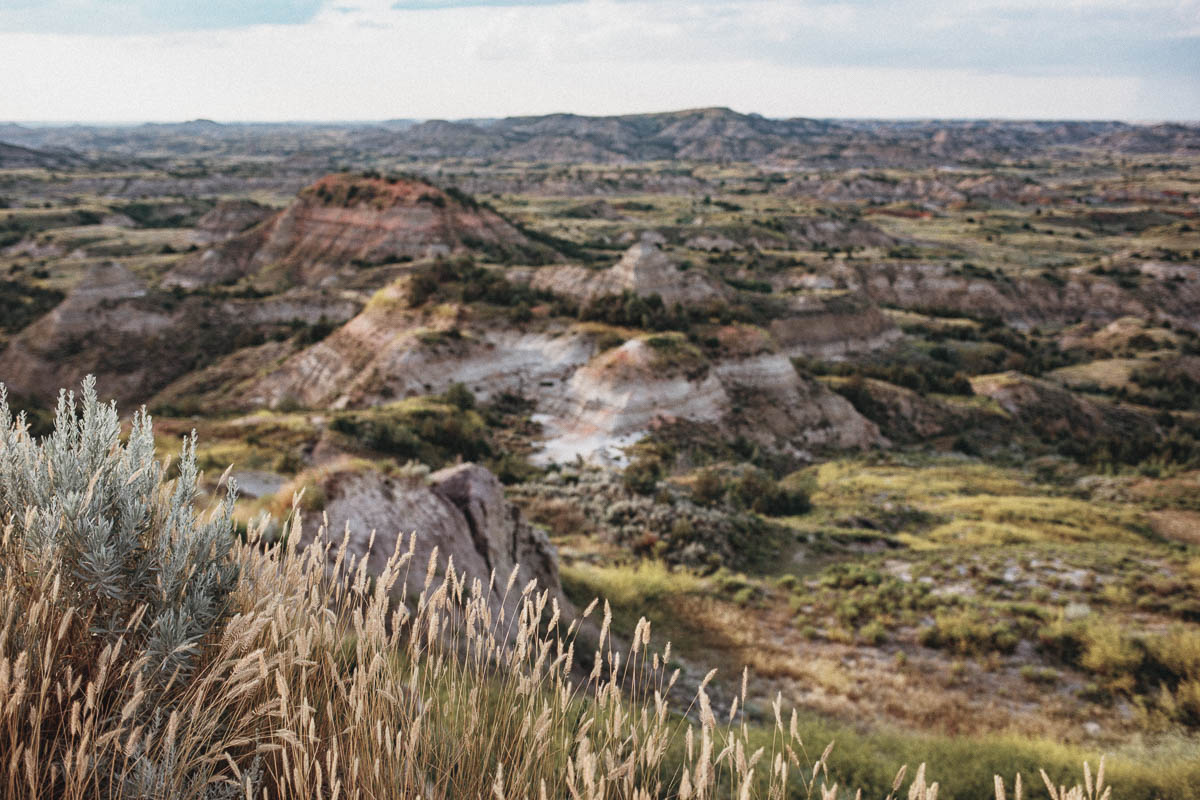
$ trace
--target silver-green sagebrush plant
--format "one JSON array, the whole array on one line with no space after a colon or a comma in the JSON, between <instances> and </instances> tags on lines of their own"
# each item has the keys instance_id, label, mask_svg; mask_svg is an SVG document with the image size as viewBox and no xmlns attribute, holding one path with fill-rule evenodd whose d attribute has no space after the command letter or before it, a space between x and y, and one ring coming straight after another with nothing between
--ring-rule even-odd
<instances>
[{"instance_id":1,"label":"silver-green sagebrush plant","mask_svg":"<svg viewBox=\"0 0 1200 800\"><path fill-rule=\"evenodd\" d=\"M145 651L147 669L160 681L188 671L198 646L228 611L228 595L237 582L238 569L231 556L234 491L229 492L221 509L204 522L195 508L198 477L194 437L184 440L172 491L164 491L164 466L155 459L151 419L143 410L134 414L128 439L122 443L120 421L115 406L97 401L94 377L84 380L79 405L73 393L59 393L54 432L38 443L29 435L21 417L13 419L4 394L0 392L0 419L5 420L0 443L0 514L12 524L15 544L26 550L41 573L58 570L68 600L91 610L90 628L99 638L125 637L126 645Z\"/></svg>"},{"instance_id":2,"label":"silver-green sagebrush plant","mask_svg":"<svg viewBox=\"0 0 1200 800\"><path fill-rule=\"evenodd\" d=\"M14 419L0 386L0 582L4 623L0 633L0 649L7 658L0 667L0 685L9 687L8 737L0 737L0 750L23 762L25 790L32 796L65 795L75 779L75 791L103 797L167 797L180 795L159 790L165 785L188 785L203 794L212 770L181 769L166 724L182 687L189 683L202 648L228 614L239 571L233 555L232 494L205 520L196 508L198 475L194 439L184 439L175 481L165 481L166 466L156 460L151 421L143 410L134 415L126 438L114 405L99 402L93 377L87 377L78 401L73 392L60 392L53 433L38 441L30 435L22 415ZM117 746L82 748L80 743L124 726L138 732ZM5 796L13 796L12 769Z\"/></svg>"}]
</instances>

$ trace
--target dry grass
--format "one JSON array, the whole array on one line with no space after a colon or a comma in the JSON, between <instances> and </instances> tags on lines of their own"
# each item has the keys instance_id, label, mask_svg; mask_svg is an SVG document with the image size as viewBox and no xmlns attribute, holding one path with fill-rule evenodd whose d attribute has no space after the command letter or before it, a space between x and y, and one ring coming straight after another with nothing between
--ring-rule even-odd
<instances>
[{"instance_id":1,"label":"dry grass","mask_svg":"<svg viewBox=\"0 0 1200 800\"><path fill-rule=\"evenodd\" d=\"M227 797L581 797L658 797L674 786L681 796L710 796L719 786L740 787L756 796L779 797L796 788L799 744L779 717L775 753L749 752L739 728L720 726L703 688L694 706L701 723L694 727L669 713L665 697L674 678L666 674L665 654L649 653L649 624L640 625L625 657L612 649L605 615L590 674L580 675L575 651L578 620L563 625L558 608L532 585L507 588L522 595L516 618L494 617L481 586L467 586L452 573L435 586L430 571L414 593L406 590L411 554L397 553L384 574L373 579L339 553L295 550L295 531L286 544L264 547L253 538L237 552L243 572L234 614L219 638L206 644L198 673L157 693L142 683L142 664L121 659L121 637L81 661L79 649L91 646L89 612L61 592L58 574L31 575L20 567L23 552L5 537L3 606L10 610L0 629L0 752L7 753L0 774L4 798L142 796L148 784L154 797L197 797L219 789ZM668 748L682 741L686 760L676 769L667 768ZM803 785L815 793L822 765L818 762ZM149 705L156 709L151 725L138 725Z\"/></svg>"},{"instance_id":2,"label":"dry grass","mask_svg":"<svg viewBox=\"0 0 1200 800\"><path fill-rule=\"evenodd\" d=\"M940 548L950 545L986 546L1007 544L1112 542L1130 544L1144 541L1148 523L1146 516L1134 505L1073 498L1033 482L1019 471L977 462L938 462L922 465L874 465L846 459L822 464L817 471L818 488L813 497L815 506L829 514L857 514L889 502L928 514L935 522L915 523L896 537L914 549Z\"/></svg>"},{"instance_id":3,"label":"dry grass","mask_svg":"<svg viewBox=\"0 0 1200 800\"><path fill-rule=\"evenodd\" d=\"M607 604L599 624L598 647L582 659L579 619L566 623L548 594L509 580L507 590L520 594L519 614L508 619L487 604L484 586L466 586L452 569L436 584L432 566L411 564L411 553L396 553L382 575L372 578L341 551L297 550L297 530L282 544L267 545L253 532L236 554L242 570L231 619L198 653L196 673L158 688L144 681L144 663L123 658L123 636L98 637L86 598L66 596L56 567L39 573L8 530L0 540L0 744L0 790L5 798L418 798L569 798L843 797L824 768L829 750L813 761L804 756L794 711L789 719L776 701L768 744L742 720L745 688L728 710L714 710L703 683L685 715L672 714L665 699L677 676L668 673L669 649L650 651L650 623L639 623L625 655L613 648ZM934 800L937 789L920 769L907 796Z\"/></svg>"}]
</instances>

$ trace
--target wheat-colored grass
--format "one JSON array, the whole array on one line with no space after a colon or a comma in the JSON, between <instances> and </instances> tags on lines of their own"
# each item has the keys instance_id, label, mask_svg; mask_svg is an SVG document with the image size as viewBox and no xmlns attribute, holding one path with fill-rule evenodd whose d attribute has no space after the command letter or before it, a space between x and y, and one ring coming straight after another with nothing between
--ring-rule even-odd
<instances>
[{"instance_id":1,"label":"wheat-colored grass","mask_svg":"<svg viewBox=\"0 0 1200 800\"><path fill-rule=\"evenodd\" d=\"M412 564L411 552L396 552L382 576L368 576L363 564L347 563L345 551L300 550L297 513L285 543L265 543L255 530L236 552L242 572L231 616L219 634L204 643L194 673L159 686L144 682L143 662L122 658L122 637L96 637L87 598L67 596L57 567L38 561L5 532L0 541L0 784L4 799L169 798L519 798L716 798L848 797L827 775L828 748L817 758L806 756L795 718L775 703L771 743L760 747L740 713L746 688L729 709L715 709L703 683L690 709L671 710L666 699L676 676L668 673L669 647L652 651L650 625L643 620L623 651L613 643L607 606L594 604L569 622L547 593L507 576L507 591L520 595L518 615L509 619L486 602L487 587L468 585L451 567L438 579L432 564ZM927 783L923 766L907 787L911 800L936 799L937 783Z\"/></svg>"}]
</instances>

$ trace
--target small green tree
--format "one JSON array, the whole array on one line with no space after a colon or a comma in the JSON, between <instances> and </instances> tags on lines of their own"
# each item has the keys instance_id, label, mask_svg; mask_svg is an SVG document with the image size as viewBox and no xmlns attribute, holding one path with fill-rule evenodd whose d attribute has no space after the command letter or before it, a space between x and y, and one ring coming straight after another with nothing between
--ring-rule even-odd
<instances>
[{"instance_id":1,"label":"small green tree","mask_svg":"<svg viewBox=\"0 0 1200 800\"><path fill-rule=\"evenodd\" d=\"M469 388L463 382L455 382L447 389L443 395L445 402L456 407L462 411L466 411L475 407L476 398Z\"/></svg>"}]
</instances>

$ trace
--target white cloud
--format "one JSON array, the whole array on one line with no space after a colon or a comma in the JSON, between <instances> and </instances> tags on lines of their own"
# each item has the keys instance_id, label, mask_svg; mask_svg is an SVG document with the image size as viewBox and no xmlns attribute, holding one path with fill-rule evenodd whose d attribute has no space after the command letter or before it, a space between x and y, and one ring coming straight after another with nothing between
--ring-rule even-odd
<instances>
[{"instance_id":1,"label":"white cloud","mask_svg":"<svg viewBox=\"0 0 1200 800\"><path fill-rule=\"evenodd\" d=\"M1098 45L1076 30L1074 59L1038 65L1046 54L1028 39L1028 21L1013 13L1034 0L942 0L928 4L861 2L781 2L777 0L597 0L561 5L456 8L431 11L394 11L391 0L335 0L305 24L250 26L217 31L115 36L0 32L0 117L51 120L219 119L375 119L395 117L460 117L552 112L623 113L719 104L775 116L970 116L1164 118L1200 118L1200 77L1183 67L1134 69L1136 60L1111 51L1109 23L1131 9L1115 0L1073 0L1079 14L1097 14ZM1200 0L1152 1L1161 21L1185 19L1200 6ZM995 28L985 39L962 41L965 29L986 24ZM1150 42L1154 25L1143 21L1135 34ZM1104 65L1091 64L1088 47L1101 48Z\"/></svg>"}]
</instances>

